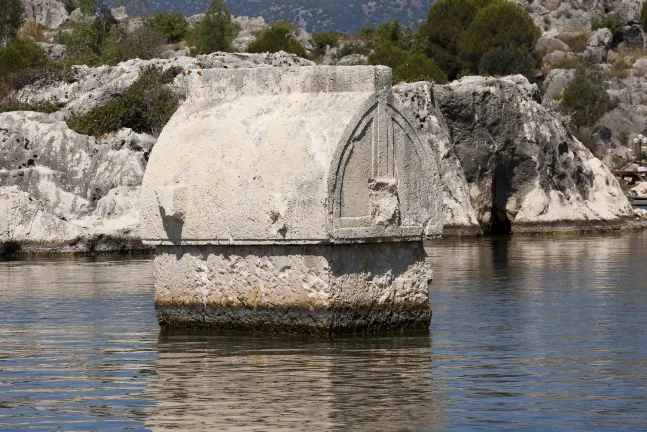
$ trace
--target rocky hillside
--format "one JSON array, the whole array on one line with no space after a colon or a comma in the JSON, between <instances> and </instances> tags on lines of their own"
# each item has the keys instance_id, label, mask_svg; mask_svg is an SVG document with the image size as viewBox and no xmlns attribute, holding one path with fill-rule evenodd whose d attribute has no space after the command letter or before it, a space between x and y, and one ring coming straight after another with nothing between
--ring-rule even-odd
<instances>
[{"instance_id":1,"label":"rocky hillside","mask_svg":"<svg viewBox=\"0 0 647 432\"><path fill-rule=\"evenodd\" d=\"M538 102L538 88L518 76L507 78L468 77L445 86L435 86L430 83L403 84L395 87L394 91L411 117L417 119L419 132L438 153L444 187L445 235L473 235L481 233L567 231L613 229L631 225L635 215L616 181L607 168L568 132L560 116L548 110ZM56 113L11 112L0 115L0 241L3 251L122 251L138 249L136 201L148 156L156 138L126 129L98 138L81 135L68 128L65 119L72 110L100 105L124 92L133 81L140 67L149 62L163 68L181 66L185 72L193 68L238 67L314 66L311 62L284 53L265 55L217 53L196 58L180 57L171 60L131 61L113 67L81 68L78 82L53 84L46 88L25 87L24 98L55 101L64 108ZM183 83L192 76L183 71L171 85L181 92Z\"/></svg>"},{"instance_id":2,"label":"rocky hillside","mask_svg":"<svg viewBox=\"0 0 647 432\"><path fill-rule=\"evenodd\" d=\"M0 114L0 253L19 250L36 252L125 251L142 248L136 233L139 219L136 209L139 191L149 154L156 140L153 136L124 129L99 139L77 133L69 128L65 120L75 113L86 111L115 99L125 92L137 78L141 67L154 65L166 69L180 66L183 72L196 68L310 66L311 62L284 53L272 54L238 54L216 53L208 56L178 57L171 60L129 61L114 67L80 68L75 83L60 82L45 86L30 86L23 89L22 96L25 100L54 102L64 108L52 114L19 111ZM192 77L181 71L172 86L181 94L184 81Z\"/></svg>"},{"instance_id":3,"label":"rocky hillside","mask_svg":"<svg viewBox=\"0 0 647 432\"><path fill-rule=\"evenodd\" d=\"M397 19L405 25L411 25L415 27L426 17L426 13L433 0L379 0L355 2L349 2L341 0L283 0L278 2L270 0L227 0L226 5L234 15L257 16L262 16L267 22L272 23L282 20L295 24L311 32L341 31L352 34L356 33L364 26L375 26L380 23ZM210 0L150 0L151 10L168 11L178 11L187 16L203 12L208 6Z\"/></svg>"}]
</instances>

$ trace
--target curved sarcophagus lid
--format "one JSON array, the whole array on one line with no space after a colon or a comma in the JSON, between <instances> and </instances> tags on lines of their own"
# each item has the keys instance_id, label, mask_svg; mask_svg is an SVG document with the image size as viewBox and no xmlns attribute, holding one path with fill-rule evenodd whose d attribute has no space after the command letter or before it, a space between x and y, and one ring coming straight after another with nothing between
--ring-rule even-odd
<instances>
[{"instance_id":1,"label":"curved sarcophagus lid","mask_svg":"<svg viewBox=\"0 0 647 432\"><path fill-rule=\"evenodd\" d=\"M317 243L420 240L441 233L441 201L435 156L430 144L419 137L407 116L397 106L391 93L391 70L384 67L354 66L350 67L314 67L205 70L188 76L188 97L163 131L151 155L142 188L142 238L149 244L218 244Z\"/></svg>"}]
</instances>

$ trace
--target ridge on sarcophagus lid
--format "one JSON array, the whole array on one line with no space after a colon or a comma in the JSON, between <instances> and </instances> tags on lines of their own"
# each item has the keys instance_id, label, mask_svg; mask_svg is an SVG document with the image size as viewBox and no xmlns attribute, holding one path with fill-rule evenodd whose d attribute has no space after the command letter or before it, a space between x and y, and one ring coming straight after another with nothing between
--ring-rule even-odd
<instances>
[{"instance_id":1,"label":"ridge on sarcophagus lid","mask_svg":"<svg viewBox=\"0 0 647 432\"><path fill-rule=\"evenodd\" d=\"M405 114L399 109L391 93L391 70L384 67L356 66L352 67L313 67L204 70L188 79L188 98L165 128L151 155L142 189L142 238L149 244L300 244L360 241L392 241L415 240L438 236L441 230L439 185L436 177L428 174L438 172L431 147L420 139Z\"/></svg>"}]
</instances>

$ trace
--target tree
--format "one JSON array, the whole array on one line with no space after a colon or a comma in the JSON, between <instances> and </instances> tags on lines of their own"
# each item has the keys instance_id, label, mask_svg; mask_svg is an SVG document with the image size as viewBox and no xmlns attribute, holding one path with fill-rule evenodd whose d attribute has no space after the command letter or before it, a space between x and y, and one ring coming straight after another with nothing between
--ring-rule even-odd
<instances>
[{"instance_id":1,"label":"tree","mask_svg":"<svg viewBox=\"0 0 647 432\"><path fill-rule=\"evenodd\" d=\"M602 74L596 66L589 65L577 69L574 79L565 87L562 94L561 109L566 113L571 115L573 125L579 128L592 126L607 112L609 103L609 97L606 91Z\"/></svg>"},{"instance_id":2,"label":"tree","mask_svg":"<svg viewBox=\"0 0 647 432\"><path fill-rule=\"evenodd\" d=\"M178 12L160 12L162 13L157 13L151 17L150 22L151 27L160 33L164 35L168 43L174 43L179 42L184 39L188 31L189 26L188 23L182 14Z\"/></svg>"},{"instance_id":3,"label":"tree","mask_svg":"<svg viewBox=\"0 0 647 432\"><path fill-rule=\"evenodd\" d=\"M432 5L428 13L426 22L422 24L419 33L426 36L427 42L426 53L431 58L444 70L451 79L455 78L462 70L469 67L469 63L461 57L458 49L459 43L465 31L469 26L479 10L496 0L437 0Z\"/></svg>"},{"instance_id":4,"label":"tree","mask_svg":"<svg viewBox=\"0 0 647 432\"><path fill-rule=\"evenodd\" d=\"M598 17L591 20L591 26L593 30L605 28L609 29L615 37L622 33L624 25L624 22L620 16L616 13L612 12L613 13L604 14Z\"/></svg>"},{"instance_id":5,"label":"tree","mask_svg":"<svg viewBox=\"0 0 647 432\"><path fill-rule=\"evenodd\" d=\"M197 26L195 32L195 45L197 54L209 54L213 52L219 51L232 52L232 42L238 30L236 24L232 22L231 15L229 11L221 0L212 0L210 5L206 12L204 17Z\"/></svg>"},{"instance_id":6,"label":"tree","mask_svg":"<svg viewBox=\"0 0 647 432\"><path fill-rule=\"evenodd\" d=\"M404 60L404 61L393 70L393 80L395 83L402 82L432 81L439 84L445 84L447 81L447 76L433 61L422 54L410 53Z\"/></svg>"},{"instance_id":7,"label":"tree","mask_svg":"<svg viewBox=\"0 0 647 432\"><path fill-rule=\"evenodd\" d=\"M301 57L306 57L307 53L305 48L302 44L294 35L292 25L286 22L277 22L270 28L261 33L256 40L250 43L248 47L248 52L253 53L273 52L283 51L295 54Z\"/></svg>"},{"instance_id":8,"label":"tree","mask_svg":"<svg viewBox=\"0 0 647 432\"><path fill-rule=\"evenodd\" d=\"M647 1L645 1L642 6L639 19L641 25L643 29L643 31L647 32Z\"/></svg>"},{"instance_id":9,"label":"tree","mask_svg":"<svg viewBox=\"0 0 647 432\"><path fill-rule=\"evenodd\" d=\"M409 52L387 41L382 41L375 49L368 59L369 63L373 65L382 65L387 66L393 69L393 80L395 83L404 82L427 81L434 81L438 83L443 83L447 82L447 77L443 71L431 60L427 58L424 54Z\"/></svg>"},{"instance_id":10,"label":"tree","mask_svg":"<svg viewBox=\"0 0 647 432\"><path fill-rule=\"evenodd\" d=\"M540 30L526 11L512 2L497 0L480 9L459 41L459 51L464 58L476 65L483 54L497 47L503 47L513 45L527 52L531 51L540 35Z\"/></svg>"},{"instance_id":11,"label":"tree","mask_svg":"<svg viewBox=\"0 0 647 432\"><path fill-rule=\"evenodd\" d=\"M498 47L489 51L481 57L479 64L479 74L484 75L500 76L518 74L524 75L529 81L533 81L535 72L534 66L534 62L531 56L514 46L508 46L506 47Z\"/></svg>"},{"instance_id":12,"label":"tree","mask_svg":"<svg viewBox=\"0 0 647 432\"><path fill-rule=\"evenodd\" d=\"M24 5L22 0L3 0L0 4L1 8L0 9L0 47L3 46L6 40L15 36L18 30L22 25L24 21L23 15L24 13Z\"/></svg>"}]
</instances>

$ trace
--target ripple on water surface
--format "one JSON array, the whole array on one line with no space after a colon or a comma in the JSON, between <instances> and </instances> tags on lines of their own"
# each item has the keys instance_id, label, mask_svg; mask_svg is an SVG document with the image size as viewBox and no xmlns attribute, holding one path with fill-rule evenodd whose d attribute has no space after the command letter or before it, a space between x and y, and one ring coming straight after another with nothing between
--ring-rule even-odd
<instances>
[{"instance_id":1,"label":"ripple on water surface","mask_svg":"<svg viewBox=\"0 0 647 432\"><path fill-rule=\"evenodd\" d=\"M433 317L430 334L324 338L238 334L160 334L154 316L151 260L84 259L7 261L0 263L0 429L81 430L147 429L214 430L502 430L647 430L647 334L647 237L646 233L619 236L558 238L509 238L438 242L428 249L436 270L432 293Z\"/></svg>"}]
</instances>

